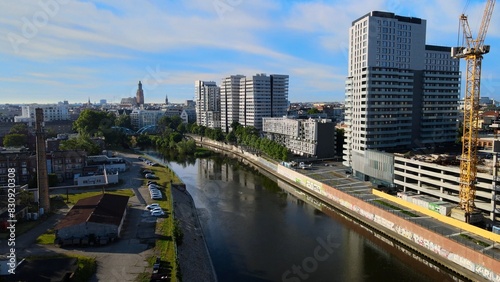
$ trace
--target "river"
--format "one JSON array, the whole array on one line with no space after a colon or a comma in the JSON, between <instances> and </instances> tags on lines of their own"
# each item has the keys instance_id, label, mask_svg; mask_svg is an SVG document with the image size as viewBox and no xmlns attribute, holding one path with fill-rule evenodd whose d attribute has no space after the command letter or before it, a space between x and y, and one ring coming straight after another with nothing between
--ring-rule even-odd
<instances>
[{"instance_id":1,"label":"river","mask_svg":"<svg viewBox=\"0 0 500 282\"><path fill-rule=\"evenodd\" d=\"M195 163L181 163L169 162L170 166L183 181L194 200L199 213L202 226L213 263L219 281L288 281L292 282L305 281L453 281L452 277L443 270L429 263L376 233L336 212L296 189L277 180L265 176L254 169L240 164L234 160L218 157L211 159L197 159Z\"/></svg>"}]
</instances>

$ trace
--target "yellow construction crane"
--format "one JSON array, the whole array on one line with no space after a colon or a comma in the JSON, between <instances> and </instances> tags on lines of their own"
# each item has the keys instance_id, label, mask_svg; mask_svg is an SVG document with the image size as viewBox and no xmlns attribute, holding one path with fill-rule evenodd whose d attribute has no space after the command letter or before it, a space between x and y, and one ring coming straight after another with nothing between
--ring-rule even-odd
<instances>
[{"instance_id":1,"label":"yellow construction crane","mask_svg":"<svg viewBox=\"0 0 500 282\"><path fill-rule=\"evenodd\" d=\"M490 49L490 45L484 45L484 42L493 11L495 0L488 0L484 12L480 28L476 39L473 38L468 21L467 16L463 14L460 17L461 26L463 30L464 42L462 47L453 47L451 53L452 57L457 58L463 58L467 61L466 72L466 88L464 100L463 143L460 167L460 207L463 212L465 221L471 223L475 223L473 216L475 213L475 206L474 202L476 189L475 185L476 181L478 159L477 154L478 125L481 71L481 65L484 54L488 53Z\"/></svg>"}]
</instances>

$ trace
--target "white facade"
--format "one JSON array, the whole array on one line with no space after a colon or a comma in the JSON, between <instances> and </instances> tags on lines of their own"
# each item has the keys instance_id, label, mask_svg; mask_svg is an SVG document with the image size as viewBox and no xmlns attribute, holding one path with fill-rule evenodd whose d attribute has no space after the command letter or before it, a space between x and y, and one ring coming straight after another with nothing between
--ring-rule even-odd
<instances>
[{"instance_id":1,"label":"white facade","mask_svg":"<svg viewBox=\"0 0 500 282\"><path fill-rule=\"evenodd\" d=\"M292 152L301 156L325 158L335 156L335 126L331 120L323 119L291 119L286 117L276 118L265 117L263 120L263 126L262 130L268 138L277 142L287 147Z\"/></svg>"},{"instance_id":2,"label":"white facade","mask_svg":"<svg viewBox=\"0 0 500 282\"><path fill-rule=\"evenodd\" d=\"M119 182L119 177L118 172L114 173L110 173L97 175L86 176L82 176L78 174L75 175L74 180L74 185L81 186L103 185L110 184L115 184Z\"/></svg>"},{"instance_id":3,"label":"white facade","mask_svg":"<svg viewBox=\"0 0 500 282\"><path fill-rule=\"evenodd\" d=\"M195 81L196 120L197 124L203 126L211 128L220 128L220 87L217 86L215 82L211 81Z\"/></svg>"},{"instance_id":4,"label":"white facade","mask_svg":"<svg viewBox=\"0 0 500 282\"><path fill-rule=\"evenodd\" d=\"M422 156L418 157L407 158L402 156L394 156L394 184L399 188L406 192L411 191L426 195L430 195L446 201L459 204L460 175L458 161L456 165L440 165L435 162L435 158ZM486 171L477 173L475 207L488 215L490 219L500 220L500 186L493 175Z\"/></svg>"},{"instance_id":5,"label":"white facade","mask_svg":"<svg viewBox=\"0 0 500 282\"><path fill-rule=\"evenodd\" d=\"M43 108L44 122L64 120L69 120L69 115L68 106L63 104L46 104L42 105L34 104L29 105L25 105L21 107L22 111L22 115L14 117L14 122L34 122L35 118L35 108Z\"/></svg>"},{"instance_id":6,"label":"white facade","mask_svg":"<svg viewBox=\"0 0 500 282\"><path fill-rule=\"evenodd\" d=\"M221 105L222 119L221 126L223 131L227 132L232 122L237 122L244 126L252 126L262 131L262 118L269 117L282 117L286 115L288 104L288 93L289 75L282 75L272 74L268 76L265 74L257 74L250 77L245 77L241 75L231 76L223 79L221 90Z\"/></svg>"},{"instance_id":7,"label":"white facade","mask_svg":"<svg viewBox=\"0 0 500 282\"><path fill-rule=\"evenodd\" d=\"M344 151L344 164L351 167L354 157L365 158L365 150L404 150L415 147L435 146L439 143L453 142L456 136L460 87L459 60L451 58L449 47L425 45L426 21L422 19L398 16L391 13L374 11L353 22L349 32L349 48L348 77L346 81L345 118L346 125Z\"/></svg>"},{"instance_id":8,"label":"white facade","mask_svg":"<svg viewBox=\"0 0 500 282\"><path fill-rule=\"evenodd\" d=\"M130 115L132 127L135 129L139 129L145 126L154 125L156 125L159 119L165 115L165 111L159 110L148 110L134 109L131 113Z\"/></svg>"},{"instance_id":9,"label":"white facade","mask_svg":"<svg viewBox=\"0 0 500 282\"><path fill-rule=\"evenodd\" d=\"M241 75L233 75L223 79L221 85L221 128L223 132L229 132L230 127L233 122L239 122L240 108L239 110L240 100L241 83L245 80L245 76Z\"/></svg>"},{"instance_id":10,"label":"white facade","mask_svg":"<svg viewBox=\"0 0 500 282\"><path fill-rule=\"evenodd\" d=\"M195 109L187 108L181 111L180 117L183 121L183 123L188 123L197 121L196 120L196 113Z\"/></svg>"}]
</instances>

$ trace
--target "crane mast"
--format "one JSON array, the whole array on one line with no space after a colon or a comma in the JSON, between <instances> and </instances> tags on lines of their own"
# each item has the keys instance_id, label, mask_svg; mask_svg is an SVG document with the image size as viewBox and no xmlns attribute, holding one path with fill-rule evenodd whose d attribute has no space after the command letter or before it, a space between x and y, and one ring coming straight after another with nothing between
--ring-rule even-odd
<instances>
[{"instance_id":1,"label":"crane mast","mask_svg":"<svg viewBox=\"0 0 500 282\"><path fill-rule=\"evenodd\" d=\"M466 81L464 103L464 113L462 147L462 154L460 160L460 186L459 199L460 207L465 213L465 221L470 223L470 218L475 209L474 199L475 200L477 168L478 159L477 154L478 125L479 115L480 84L481 80L481 67L483 55L488 53L490 49L490 45L484 45L484 41L491 18L495 2L495 0L488 0L484 12L478 35L476 39L473 38L467 16L463 14L460 17L460 21L463 32L465 46L461 47L453 47L451 53L452 57L465 59L467 63L466 70Z\"/></svg>"}]
</instances>

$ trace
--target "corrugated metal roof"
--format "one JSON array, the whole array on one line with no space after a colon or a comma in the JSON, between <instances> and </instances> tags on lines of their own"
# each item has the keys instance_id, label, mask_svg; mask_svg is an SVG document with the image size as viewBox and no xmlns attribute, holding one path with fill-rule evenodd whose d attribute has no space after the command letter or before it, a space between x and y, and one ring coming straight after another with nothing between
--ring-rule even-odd
<instances>
[{"instance_id":1,"label":"corrugated metal roof","mask_svg":"<svg viewBox=\"0 0 500 282\"><path fill-rule=\"evenodd\" d=\"M127 207L129 197L120 195L110 194L101 194L98 195L79 200L62 220L57 225L54 229L58 230L67 227L87 222L91 222L116 225L119 225L122 219L124 212Z\"/></svg>"}]
</instances>

